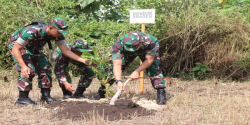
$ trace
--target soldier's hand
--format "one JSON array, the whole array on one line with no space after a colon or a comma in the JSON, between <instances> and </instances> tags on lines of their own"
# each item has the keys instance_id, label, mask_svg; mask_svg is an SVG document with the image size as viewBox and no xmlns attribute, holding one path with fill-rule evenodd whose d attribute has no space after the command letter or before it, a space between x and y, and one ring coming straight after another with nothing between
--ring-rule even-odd
<instances>
[{"instance_id":1,"label":"soldier's hand","mask_svg":"<svg viewBox=\"0 0 250 125\"><path fill-rule=\"evenodd\" d=\"M30 70L30 68L26 66L25 66L21 68L21 77L29 78Z\"/></svg>"},{"instance_id":2,"label":"soldier's hand","mask_svg":"<svg viewBox=\"0 0 250 125\"><path fill-rule=\"evenodd\" d=\"M97 65L92 62L92 64L88 64L90 63L90 60L85 60L84 64L90 66L92 66Z\"/></svg>"},{"instance_id":3,"label":"soldier's hand","mask_svg":"<svg viewBox=\"0 0 250 125\"><path fill-rule=\"evenodd\" d=\"M73 85L69 83L65 84L66 91L67 90L71 92L76 90L75 89Z\"/></svg>"},{"instance_id":4,"label":"soldier's hand","mask_svg":"<svg viewBox=\"0 0 250 125\"><path fill-rule=\"evenodd\" d=\"M125 91L125 87L122 82L118 82L117 85L117 90L119 90L119 89L123 91L124 89Z\"/></svg>"},{"instance_id":5,"label":"soldier's hand","mask_svg":"<svg viewBox=\"0 0 250 125\"><path fill-rule=\"evenodd\" d=\"M139 78L139 73L136 71L135 71L129 76L131 81L132 81Z\"/></svg>"}]
</instances>

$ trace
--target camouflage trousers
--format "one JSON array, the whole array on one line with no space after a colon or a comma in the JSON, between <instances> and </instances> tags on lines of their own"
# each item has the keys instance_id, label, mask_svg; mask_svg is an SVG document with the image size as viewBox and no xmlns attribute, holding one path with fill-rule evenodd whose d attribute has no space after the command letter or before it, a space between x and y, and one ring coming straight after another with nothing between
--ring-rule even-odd
<instances>
[{"instance_id":1,"label":"camouflage trousers","mask_svg":"<svg viewBox=\"0 0 250 125\"><path fill-rule=\"evenodd\" d=\"M29 78L27 78L21 77L21 69L20 65L14 57L12 52L10 49L10 52L12 55L14 59L15 65L15 70L19 72L18 79L18 87L17 87L19 91L28 91L32 90L32 81L36 74L38 75L38 87L41 88L51 88L52 86L52 80L51 76L52 72L51 69L52 65L49 62L46 56L43 52L42 50L38 50L33 53L33 55L30 54L27 49L22 49L21 52L24 63L30 68L30 71Z\"/></svg>"},{"instance_id":2,"label":"camouflage trousers","mask_svg":"<svg viewBox=\"0 0 250 125\"><path fill-rule=\"evenodd\" d=\"M79 69L81 73L81 76L78 83L78 87L82 87L87 88L89 87L92 81L95 74L94 73L91 67L89 66L87 66L81 63L80 65L79 62L76 62L76 64L72 63L72 64L76 65ZM67 72L64 72L66 77L67 82L71 84L72 84L72 81L70 76L68 72L66 71L68 70L63 70ZM59 86L62 87L64 86L62 82L59 81Z\"/></svg>"},{"instance_id":3,"label":"camouflage trousers","mask_svg":"<svg viewBox=\"0 0 250 125\"><path fill-rule=\"evenodd\" d=\"M154 60L152 64L147 68L146 67L147 74L148 72L149 77L158 77L162 78L164 77L161 70L159 66L159 62L160 60L158 52L157 52L154 58ZM137 55L127 55L123 54L125 55L122 58L122 71L124 71L134 59L138 56L139 56L143 63L145 60L145 56L146 56L145 54ZM151 81L152 87L156 89L165 88L166 88L166 85L164 79L150 79ZM112 73L113 75L113 63L112 61L112 66L109 68L108 73ZM115 81L115 79L113 79L109 81L110 85L112 85Z\"/></svg>"}]
</instances>

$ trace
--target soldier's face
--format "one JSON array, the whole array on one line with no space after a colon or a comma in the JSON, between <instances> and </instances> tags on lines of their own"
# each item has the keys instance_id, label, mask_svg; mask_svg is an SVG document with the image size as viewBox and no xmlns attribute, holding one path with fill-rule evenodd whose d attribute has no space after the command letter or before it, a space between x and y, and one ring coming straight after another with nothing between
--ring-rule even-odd
<instances>
[{"instance_id":1,"label":"soldier's face","mask_svg":"<svg viewBox=\"0 0 250 125\"><path fill-rule=\"evenodd\" d=\"M49 26L50 31L49 31L51 36L56 37L58 37L62 35L62 33L60 33L57 29L57 28L51 26L50 28Z\"/></svg>"}]
</instances>

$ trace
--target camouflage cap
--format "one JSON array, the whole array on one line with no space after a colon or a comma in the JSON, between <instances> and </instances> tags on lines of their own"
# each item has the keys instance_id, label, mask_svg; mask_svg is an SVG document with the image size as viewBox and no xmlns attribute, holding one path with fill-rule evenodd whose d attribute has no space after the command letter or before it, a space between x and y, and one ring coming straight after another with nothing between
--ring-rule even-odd
<instances>
[{"instance_id":1,"label":"camouflage cap","mask_svg":"<svg viewBox=\"0 0 250 125\"><path fill-rule=\"evenodd\" d=\"M92 47L88 46L88 42L84 40L74 40L76 41L72 44L71 45L71 50L77 51L80 52L87 52L92 53L93 52Z\"/></svg>"},{"instance_id":2,"label":"camouflage cap","mask_svg":"<svg viewBox=\"0 0 250 125\"><path fill-rule=\"evenodd\" d=\"M55 18L50 21L53 25L54 26L57 28L60 33L69 33L68 28L69 26L65 20L61 18L57 17Z\"/></svg>"},{"instance_id":3,"label":"camouflage cap","mask_svg":"<svg viewBox=\"0 0 250 125\"><path fill-rule=\"evenodd\" d=\"M139 35L136 33L130 32L132 33L128 33L123 36L124 37L123 40L124 48L125 50L133 52L139 49L140 47L140 43L141 43Z\"/></svg>"}]
</instances>

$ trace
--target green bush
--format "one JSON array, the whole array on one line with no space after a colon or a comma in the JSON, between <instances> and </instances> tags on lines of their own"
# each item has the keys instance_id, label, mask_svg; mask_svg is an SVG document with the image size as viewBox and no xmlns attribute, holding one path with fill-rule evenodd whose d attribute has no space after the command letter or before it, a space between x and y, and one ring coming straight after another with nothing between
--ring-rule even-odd
<instances>
[{"instance_id":1,"label":"green bush","mask_svg":"<svg viewBox=\"0 0 250 125\"><path fill-rule=\"evenodd\" d=\"M1 68L5 69L13 66L13 60L8 51L6 45L12 33L23 26L28 24L32 21L37 20L44 20L46 23L55 17L60 17L66 20L69 24L70 33L65 35L67 43L71 43L78 39L84 39L88 41L90 45L94 45L98 48L107 48L98 52L101 53L110 53L110 48L115 40L128 32L141 30L141 24L129 24L126 10L135 9L156 9L156 24L146 24L146 33L151 34L160 40L160 53L161 61L160 66L166 76L181 77L182 74L190 74L192 69L196 67L195 62L206 63L208 67L212 69L211 74L222 77L227 76L237 79L248 76L249 68L247 61L249 53L249 35L250 31L249 20L250 4L248 0L229 0L222 9L217 0L211 0L211 2L206 0L142 0L130 1L132 0L120 0L115 5L105 0L108 4L101 8L108 8L108 13L101 13L99 9L91 15L85 15L83 8L79 8L76 0L59 0L60 2L52 0L22 0L15 2L2 0L0 3L0 28L5 30L0 30L0 42L1 46L0 51ZM50 63L54 62L51 58L51 53L45 45L45 54L49 57ZM128 68L128 72L132 71L136 66ZM72 65L71 69L76 69ZM53 45L54 50L57 47ZM140 62L137 59L135 63ZM176 76L178 73L180 76Z\"/></svg>"}]
</instances>

